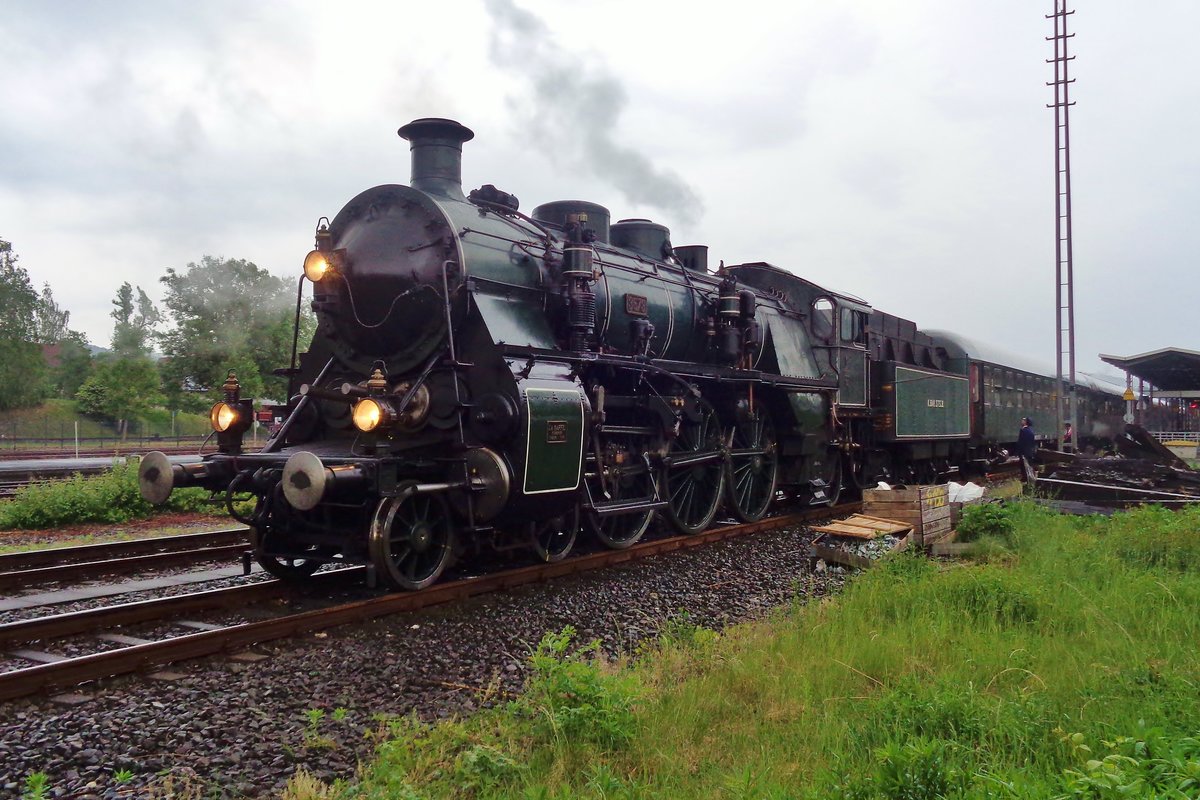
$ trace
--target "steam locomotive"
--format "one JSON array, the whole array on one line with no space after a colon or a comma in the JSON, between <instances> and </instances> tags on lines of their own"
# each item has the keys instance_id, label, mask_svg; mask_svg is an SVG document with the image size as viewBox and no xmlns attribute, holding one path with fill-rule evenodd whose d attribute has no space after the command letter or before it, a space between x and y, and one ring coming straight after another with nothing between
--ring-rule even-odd
<instances>
[{"instance_id":1,"label":"steam locomotive","mask_svg":"<svg viewBox=\"0 0 1200 800\"><path fill-rule=\"evenodd\" d=\"M143 458L139 476L143 496L161 504L176 486L201 486L225 496L229 511L251 527L256 558L270 574L304 580L326 562L363 563L391 587L414 590L429 586L463 552L530 549L545 561L565 558L583 530L614 549L637 543L657 518L684 535L705 530L721 509L744 522L760 519L779 498L805 504L833 504L843 488L887 479L928 480L991 457L1017 434L1011 415L1052 402L1044 377L982 358L953 336L924 334L911 323L763 262L709 269L706 246L672 246L667 227L641 218L611 222L608 210L588 201L553 201L523 213L516 197L489 184L463 195L460 153L473 132L448 119L418 119L398 131L411 144L411 184L376 186L354 197L331 221L322 217L304 267L318 324L311 346L285 370L291 386L281 426L258 452L247 452L244 437L255 413L232 372L210 416L219 449L197 464L175 465L159 452ZM236 497L253 497L253 511L239 510Z\"/></svg>"}]
</instances>

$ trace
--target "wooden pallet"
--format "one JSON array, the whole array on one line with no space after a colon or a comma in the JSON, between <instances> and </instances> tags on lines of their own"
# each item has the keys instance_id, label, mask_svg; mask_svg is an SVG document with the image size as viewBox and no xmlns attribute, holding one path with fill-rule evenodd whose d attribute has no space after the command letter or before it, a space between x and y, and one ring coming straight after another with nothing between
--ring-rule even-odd
<instances>
[{"instance_id":1,"label":"wooden pallet","mask_svg":"<svg viewBox=\"0 0 1200 800\"><path fill-rule=\"evenodd\" d=\"M902 535L910 532L913 526L904 522L861 514L855 514L846 519L837 521L824 526L813 527L813 531L860 539L872 540L884 535Z\"/></svg>"}]
</instances>

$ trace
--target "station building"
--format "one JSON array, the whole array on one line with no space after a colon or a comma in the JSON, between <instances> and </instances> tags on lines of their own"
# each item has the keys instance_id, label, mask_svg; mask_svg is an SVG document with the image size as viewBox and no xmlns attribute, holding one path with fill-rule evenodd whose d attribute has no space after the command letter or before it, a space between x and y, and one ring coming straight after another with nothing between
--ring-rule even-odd
<instances>
[{"instance_id":1,"label":"station building","mask_svg":"<svg viewBox=\"0 0 1200 800\"><path fill-rule=\"evenodd\" d=\"M1133 419L1164 442L1174 441L1196 443L1200 442L1200 352L1179 348L1163 348L1136 355L1122 356L1099 354L1103 361L1124 371L1126 375L1126 400L1130 402Z\"/></svg>"}]
</instances>

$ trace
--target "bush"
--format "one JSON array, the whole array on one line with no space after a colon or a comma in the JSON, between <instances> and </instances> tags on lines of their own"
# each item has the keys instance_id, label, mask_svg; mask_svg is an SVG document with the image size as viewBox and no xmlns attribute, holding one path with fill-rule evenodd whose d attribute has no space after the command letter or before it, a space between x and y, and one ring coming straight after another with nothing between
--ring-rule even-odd
<instances>
[{"instance_id":1,"label":"bush","mask_svg":"<svg viewBox=\"0 0 1200 800\"><path fill-rule=\"evenodd\" d=\"M985 503L976 505L964 506L962 518L957 527L959 541L973 541L988 536L997 536L1007 540L1013 535L1014 527L1011 507L995 503Z\"/></svg>"},{"instance_id":2,"label":"bush","mask_svg":"<svg viewBox=\"0 0 1200 800\"><path fill-rule=\"evenodd\" d=\"M1086 737L1079 733L1064 735L1064 739L1085 762L1079 769L1066 770L1064 778L1066 792L1062 798L1119 798L1132 797L1191 798L1200 795L1200 739L1190 736L1170 737L1155 729L1140 737L1120 737L1101 743L1108 752L1098 759L1084 742Z\"/></svg>"},{"instance_id":3,"label":"bush","mask_svg":"<svg viewBox=\"0 0 1200 800\"><path fill-rule=\"evenodd\" d=\"M86 476L77 474L67 479L22 487L13 499L0 503L0 529L43 529L66 525L91 522L113 524L149 516L159 510L182 512L198 512L222 508L208 502L209 493L201 488L182 489L174 492L166 505L156 508L142 498L138 486L136 465L118 463L110 472Z\"/></svg>"}]
</instances>

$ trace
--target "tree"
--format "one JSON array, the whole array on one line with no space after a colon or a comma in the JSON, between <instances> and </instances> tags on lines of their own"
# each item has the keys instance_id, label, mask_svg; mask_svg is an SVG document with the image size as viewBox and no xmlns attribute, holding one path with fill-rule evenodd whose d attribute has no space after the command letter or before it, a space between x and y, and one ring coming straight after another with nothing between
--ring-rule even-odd
<instances>
[{"instance_id":1,"label":"tree","mask_svg":"<svg viewBox=\"0 0 1200 800\"><path fill-rule=\"evenodd\" d=\"M229 369L234 369L243 388L242 397L262 397L264 393L275 400L284 399L286 380L273 375L273 370L290 363L295 295L294 284L274 276L250 261L204 256L199 263L189 263L184 271L170 270L160 279L166 288L164 303L172 326L158 338L166 358L163 365L164 384L172 407L202 411L212 402ZM303 317L302 347L311 336L313 322L310 312Z\"/></svg>"},{"instance_id":2,"label":"tree","mask_svg":"<svg viewBox=\"0 0 1200 800\"><path fill-rule=\"evenodd\" d=\"M150 340L161 317L153 303L140 286L136 288L137 296L135 302L134 289L129 282L124 282L118 290L116 297L112 302L114 309L110 313L115 322L112 340L112 349L117 356L126 358L145 357L150 354Z\"/></svg>"},{"instance_id":3,"label":"tree","mask_svg":"<svg viewBox=\"0 0 1200 800\"><path fill-rule=\"evenodd\" d=\"M89 378L93 368L94 360L84 334L77 331L68 330L59 340L58 364L50 370L50 384L53 391L58 397L70 399L74 397L83 383Z\"/></svg>"},{"instance_id":4,"label":"tree","mask_svg":"<svg viewBox=\"0 0 1200 800\"><path fill-rule=\"evenodd\" d=\"M60 343L68 333L69 312L60 308L54 300L49 283L45 283L35 310L33 336L34 341L44 344L53 344Z\"/></svg>"},{"instance_id":5,"label":"tree","mask_svg":"<svg viewBox=\"0 0 1200 800\"><path fill-rule=\"evenodd\" d=\"M160 379L155 364L147 358L130 358L110 357L97 364L92 374L80 387L76 395L77 406L81 413L115 422L122 440L127 435L129 421L144 418L151 409L162 405L164 399L160 390Z\"/></svg>"},{"instance_id":6,"label":"tree","mask_svg":"<svg viewBox=\"0 0 1200 800\"><path fill-rule=\"evenodd\" d=\"M36 321L39 298L32 286L27 272L18 265L18 258L8 241L0 240L0 410L34 405L44 397L46 368L40 346L35 342Z\"/></svg>"},{"instance_id":7,"label":"tree","mask_svg":"<svg viewBox=\"0 0 1200 800\"><path fill-rule=\"evenodd\" d=\"M39 297L33 288L26 270L18 265L19 257L13 252L11 243L0 239L0 312L0 338L33 341Z\"/></svg>"}]
</instances>

